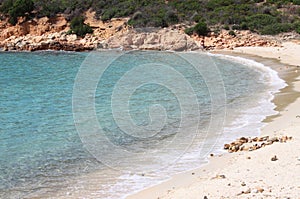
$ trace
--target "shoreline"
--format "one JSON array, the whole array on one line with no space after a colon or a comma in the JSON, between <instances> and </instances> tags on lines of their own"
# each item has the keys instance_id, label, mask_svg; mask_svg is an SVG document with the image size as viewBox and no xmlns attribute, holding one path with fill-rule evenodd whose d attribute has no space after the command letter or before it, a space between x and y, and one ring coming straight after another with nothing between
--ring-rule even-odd
<instances>
[{"instance_id":1,"label":"shoreline","mask_svg":"<svg viewBox=\"0 0 300 199\"><path fill-rule=\"evenodd\" d=\"M290 183L286 180L286 184L282 183L277 176L287 175L285 168L280 165L276 170L272 169L274 163L270 160L273 154L280 154L278 162L283 161L286 165L292 157L285 156L285 147L294 153L289 154L294 156L295 164L290 166L296 171L300 164L297 158L300 154L296 154L299 143L299 135L295 132L291 132L294 127L300 130L300 125L295 127L288 126L291 123L297 122L297 118L291 117L298 109L293 107L300 107L299 93L300 89L299 75L296 71L298 62L300 65L300 61L296 53L300 53L300 45L296 45L297 49L291 48L292 52L291 60L284 57L288 52L284 53L276 47L244 47L229 51L224 50L220 51L213 51L213 53L236 56L254 60L268 66L272 65L272 69L278 72L279 77L287 83L287 86L274 95L272 102L276 105L275 109L278 113L276 115L268 116L263 122L267 124L261 129L261 136L287 135L294 137L291 142L282 144L282 143L272 145L261 149L257 151L247 152L241 152L230 154L224 151L222 155L210 157L209 162L197 169L174 175L171 179L126 197L129 199L140 198L204 198L205 196L209 198L226 198L239 197L244 197L285 197L285 192L281 190L286 188ZM293 173L289 172L288 176L295 180L289 180L296 185L290 187L292 191L288 196L297 197L297 193L300 192L300 186L296 187L300 182L300 178L295 177ZM273 184L268 186L263 182L269 178L274 179L267 184ZM226 179L213 179L219 175L224 175ZM253 167L258 167L258 170L253 171ZM279 172L274 177L272 172ZM279 60L273 59L278 57L283 58ZM278 52L278 54L272 54L273 51ZM248 183L242 181L253 181ZM247 49L251 49L249 54ZM266 165L262 164L266 160ZM267 173L266 177L262 173ZM247 160L248 156L252 159ZM252 173L253 177L248 175ZM289 48L283 47L285 50ZM263 192L258 191L263 189ZM220 165L224 166L222 169Z\"/></svg>"},{"instance_id":2,"label":"shoreline","mask_svg":"<svg viewBox=\"0 0 300 199\"><path fill-rule=\"evenodd\" d=\"M226 154L225 150L224 152L220 157L215 154L215 157L209 158L209 163L205 164L197 169L175 175L174 179L169 180L158 185L153 186L156 187L160 187L159 190L161 191L159 197L175 198L180 196L176 196L178 190L184 189L184 191L193 184L198 182L199 178L203 179L202 175L203 176L207 175L207 170L212 174L210 179L219 174L215 173L219 168L218 166L221 162L228 165L232 164L236 157L238 158L241 154ZM279 101L274 103L276 103L276 110L280 112L273 116L268 117L264 122L270 123L274 120L278 119L280 115L284 114L284 110L288 105L295 101L299 94L296 95L296 92L292 83L296 81L298 75L294 72L295 66L290 66L286 68L287 65L284 65L275 60L271 59L262 58L258 56L245 54L241 54L238 52L233 51L216 51L212 53L219 53L223 55L232 55L254 60L260 63L263 63L268 66L271 65L273 66L276 65L276 70L280 72L279 76L286 81L289 82L289 86L286 87L279 92L275 94L277 96L271 101ZM152 194L156 192L151 191L145 195L144 191L137 194L144 194L142 195L138 195L137 198L158 198ZM169 188L164 187L161 190L161 185L165 185L166 183ZM135 197L135 195L131 195L127 198ZM248 152L251 153L257 153L255 152ZM190 174L194 172L194 175ZM174 195L170 195L168 194L176 194ZM279 98L285 98L283 99L278 99ZM228 158L229 155L232 156ZM242 154L245 154L243 151ZM270 64L268 63L273 62ZM290 75L293 74L293 76ZM152 188L149 189L152 190ZM190 197L193 198L193 196Z\"/></svg>"}]
</instances>

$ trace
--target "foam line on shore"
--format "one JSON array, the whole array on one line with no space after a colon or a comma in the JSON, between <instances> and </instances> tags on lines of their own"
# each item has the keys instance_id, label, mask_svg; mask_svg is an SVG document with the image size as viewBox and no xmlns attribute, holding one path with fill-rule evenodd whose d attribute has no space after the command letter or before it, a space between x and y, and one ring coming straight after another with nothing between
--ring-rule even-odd
<instances>
[{"instance_id":1,"label":"foam line on shore","mask_svg":"<svg viewBox=\"0 0 300 199\"><path fill-rule=\"evenodd\" d=\"M223 134L221 138L219 139L212 152L216 155L224 154L224 151L222 147L224 143L229 142L236 138L240 136L239 132L243 132L243 128L247 126L244 122L255 124L253 127L254 128L252 132L248 134L246 133L243 135L248 136L258 136L260 133L260 129L267 125L261 122L268 116L277 114L277 111L273 110L277 107L271 102L274 98L274 94L279 92L283 88L287 85L286 82L279 77L278 72L267 66L263 64L250 59L242 58L242 57L219 54L206 53L210 56L218 57L224 59L237 63L244 65L258 72L262 75L262 78L267 78L268 82L272 89L268 91L268 95L266 99L264 98L260 99L257 107L251 107L247 109L242 113L240 118L236 118L229 126L225 128L224 132L229 132L236 131L236 133L228 134ZM154 183L151 187L155 186L168 181L172 179L174 176L190 172L190 171L201 168L210 163L208 157L204 160L208 163L201 164L196 168L189 168L185 171L173 174L166 179L159 182ZM125 196L125 198L138 192L140 191L135 191ZM261 107L264 107L263 113Z\"/></svg>"}]
</instances>

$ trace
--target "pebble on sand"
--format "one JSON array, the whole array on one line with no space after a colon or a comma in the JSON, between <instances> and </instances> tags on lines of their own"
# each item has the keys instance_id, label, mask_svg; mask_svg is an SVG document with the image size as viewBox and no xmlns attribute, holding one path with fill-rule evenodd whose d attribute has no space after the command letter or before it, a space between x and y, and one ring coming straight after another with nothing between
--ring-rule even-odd
<instances>
[{"instance_id":1,"label":"pebble on sand","mask_svg":"<svg viewBox=\"0 0 300 199\"><path fill-rule=\"evenodd\" d=\"M271 160L272 161L277 161L278 159L276 155L272 157Z\"/></svg>"}]
</instances>

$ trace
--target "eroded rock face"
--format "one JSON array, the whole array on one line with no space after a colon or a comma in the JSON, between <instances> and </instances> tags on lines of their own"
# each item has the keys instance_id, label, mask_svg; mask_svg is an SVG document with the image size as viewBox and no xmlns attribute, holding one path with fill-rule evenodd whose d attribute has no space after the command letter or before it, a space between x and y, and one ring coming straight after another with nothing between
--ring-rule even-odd
<instances>
[{"instance_id":1,"label":"eroded rock face","mask_svg":"<svg viewBox=\"0 0 300 199\"><path fill-rule=\"evenodd\" d=\"M209 36L202 38L204 37L199 37L195 35L191 37L196 41L198 45L200 45L204 44L204 48L209 50L220 49L233 49L237 47L258 46L272 46L277 47L281 46L279 42L266 38L254 33L252 33L249 31L234 31L235 35L231 35L230 36L229 31L223 30L218 34L211 33Z\"/></svg>"},{"instance_id":2,"label":"eroded rock face","mask_svg":"<svg viewBox=\"0 0 300 199\"><path fill-rule=\"evenodd\" d=\"M168 28L161 29L155 28L136 29L130 28L127 24L128 18L113 19L107 22L103 22L95 17L95 12L87 11L85 23L90 24L94 31L93 35L87 35L83 38L73 35L67 35L66 32L70 29L69 24L65 18L61 15L51 18L45 17L38 19L32 19L26 22L24 18L19 18L17 25L13 26L8 23L8 19L0 22L0 47L3 50L28 50L32 51L37 50L71 50L79 51L90 50L98 48L108 49L115 48L119 48L127 50L133 49L144 50L161 50L182 51L204 49L210 50L213 49L231 49L242 46L280 46L279 43L264 38L249 31L237 31L235 36L230 35L227 31L223 30L218 34L212 34L207 37L199 37L195 35L191 37L184 33L185 25L181 24Z\"/></svg>"},{"instance_id":3,"label":"eroded rock face","mask_svg":"<svg viewBox=\"0 0 300 199\"><path fill-rule=\"evenodd\" d=\"M0 23L0 40L4 40L7 39L12 36L20 37L25 36L28 34L32 36L41 36L44 34L48 34L57 32L66 31L69 29L68 24L65 18L61 16L57 16L52 18L45 17L38 19L34 19L27 21L24 20L24 18L19 18L18 23L14 26L10 25L7 21L8 20L2 21Z\"/></svg>"},{"instance_id":4,"label":"eroded rock face","mask_svg":"<svg viewBox=\"0 0 300 199\"><path fill-rule=\"evenodd\" d=\"M177 51L196 50L200 49L198 45L194 42L194 40L185 34L177 30L165 29L157 30L159 29L154 29L149 32L139 32L135 30L131 30L123 34L114 36L107 40L108 48L120 48L129 49L150 50L170 50Z\"/></svg>"}]
</instances>

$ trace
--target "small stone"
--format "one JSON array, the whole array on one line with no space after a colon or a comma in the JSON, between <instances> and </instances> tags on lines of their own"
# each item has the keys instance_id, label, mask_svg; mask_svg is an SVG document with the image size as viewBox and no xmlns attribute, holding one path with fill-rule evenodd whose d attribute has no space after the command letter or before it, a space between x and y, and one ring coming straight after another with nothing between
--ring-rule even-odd
<instances>
[{"instance_id":1,"label":"small stone","mask_svg":"<svg viewBox=\"0 0 300 199\"><path fill-rule=\"evenodd\" d=\"M271 160L272 161L277 161L278 159L276 155L272 157Z\"/></svg>"},{"instance_id":2,"label":"small stone","mask_svg":"<svg viewBox=\"0 0 300 199\"><path fill-rule=\"evenodd\" d=\"M211 157L215 156L213 155L215 154L210 154Z\"/></svg>"},{"instance_id":3,"label":"small stone","mask_svg":"<svg viewBox=\"0 0 300 199\"><path fill-rule=\"evenodd\" d=\"M257 192L261 193L265 190L264 189L260 187L256 187Z\"/></svg>"},{"instance_id":4,"label":"small stone","mask_svg":"<svg viewBox=\"0 0 300 199\"><path fill-rule=\"evenodd\" d=\"M263 136L265 137L260 137L259 140L260 142L265 141L267 141L269 138L269 136Z\"/></svg>"},{"instance_id":5,"label":"small stone","mask_svg":"<svg viewBox=\"0 0 300 199\"><path fill-rule=\"evenodd\" d=\"M247 143L249 141L248 138L242 137L238 140L244 143Z\"/></svg>"},{"instance_id":6,"label":"small stone","mask_svg":"<svg viewBox=\"0 0 300 199\"><path fill-rule=\"evenodd\" d=\"M208 199L208 197L206 196L204 196L204 199Z\"/></svg>"},{"instance_id":7,"label":"small stone","mask_svg":"<svg viewBox=\"0 0 300 199\"><path fill-rule=\"evenodd\" d=\"M192 174L193 175L195 175L194 171Z\"/></svg>"},{"instance_id":8,"label":"small stone","mask_svg":"<svg viewBox=\"0 0 300 199\"><path fill-rule=\"evenodd\" d=\"M251 193L251 189L250 188L248 189L242 193L247 194Z\"/></svg>"},{"instance_id":9,"label":"small stone","mask_svg":"<svg viewBox=\"0 0 300 199\"><path fill-rule=\"evenodd\" d=\"M225 179L227 177L224 175L218 175L218 178Z\"/></svg>"},{"instance_id":10,"label":"small stone","mask_svg":"<svg viewBox=\"0 0 300 199\"><path fill-rule=\"evenodd\" d=\"M247 194L251 193L251 189L250 188L245 191L243 191L236 195L238 196L243 194Z\"/></svg>"},{"instance_id":11,"label":"small stone","mask_svg":"<svg viewBox=\"0 0 300 199\"><path fill-rule=\"evenodd\" d=\"M249 157L248 155L247 159L251 159L250 155Z\"/></svg>"},{"instance_id":12,"label":"small stone","mask_svg":"<svg viewBox=\"0 0 300 199\"><path fill-rule=\"evenodd\" d=\"M275 142L279 142L279 139L276 137L270 139L272 140L270 141Z\"/></svg>"},{"instance_id":13,"label":"small stone","mask_svg":"<svg viewBox=\"0 0 300 199\"><path fill-rule=\"evenodd\" d=\"M230 144L225 144L224 147L225 151L226 150L230 148Z\"/></svg>"},{"instance_id":14,"label":"small stone","mask_svg":"<svg viewBox=\"0 0 300 199\"><path fill-rule=\"evenodd\" d=\"M224 175L216 175L216 176L211 179L225 179L227 177Z\"/></svg>"},{"instance_id":15,"label":"small stone","mask_svg":"<svg viewBox=\"0 0 300 199\"><path fill-rule=\"evenodd\" d=\"M246 184L247 183L243 182L242 181L241 186L246 186Z\"/></svg>"}]
</instances>

